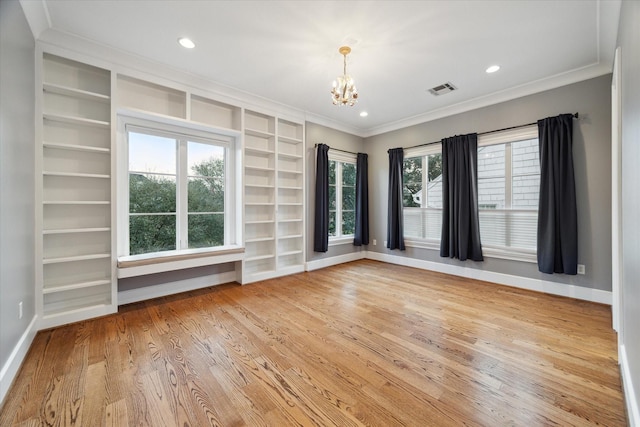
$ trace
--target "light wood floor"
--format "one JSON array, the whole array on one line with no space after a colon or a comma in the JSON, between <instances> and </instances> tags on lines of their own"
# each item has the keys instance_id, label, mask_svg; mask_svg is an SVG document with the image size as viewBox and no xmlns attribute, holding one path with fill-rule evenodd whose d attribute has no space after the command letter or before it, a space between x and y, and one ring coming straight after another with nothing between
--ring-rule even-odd
<instances>
[{"instance_id":1,"label":"light wood floor","mask_svg":"<svg viewBox=\"0 0 640 427\"><path fill-rule=\"evenodd\" d=\"M549 426L626 425L616 353L616 337L610 326L610 307L366 260L244 286L229 284L121 307L119 314L39 332L0 413L0 425L159 426L309 426Z\"/></svg>"}]
</instances>

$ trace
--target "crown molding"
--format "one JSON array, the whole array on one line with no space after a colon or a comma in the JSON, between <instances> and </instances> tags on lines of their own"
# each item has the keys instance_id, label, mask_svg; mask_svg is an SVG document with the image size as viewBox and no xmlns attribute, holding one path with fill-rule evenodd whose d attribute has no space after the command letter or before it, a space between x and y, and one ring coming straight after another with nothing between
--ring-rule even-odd
<instances>
[{"instance_id":1,"label":"crown molding","mask_svg":"<svg viewBox=\"0 0 640 427\"><path fill-rule=\"evenodd\" d=\"M35 40L38 40L41 34L46 30L52 27L49 13L44 0L19 0L27 21Z\"/></svg>"}]
</instances>

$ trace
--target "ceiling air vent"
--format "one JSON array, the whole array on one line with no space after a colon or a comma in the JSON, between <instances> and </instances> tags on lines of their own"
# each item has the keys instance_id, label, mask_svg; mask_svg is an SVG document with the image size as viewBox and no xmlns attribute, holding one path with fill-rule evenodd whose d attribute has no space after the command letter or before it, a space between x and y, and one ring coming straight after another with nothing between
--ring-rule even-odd
<instances>
[{"instance_id":1,"label":"ceiling air vent","mask_svg":"<svg viewBox=\"0 0 640 427\"><path fill-rule=\"evenodd\" d=\"M457 89L452 83L448 82L437 86L430 89L429 90L430 93L435 96L439 96L453 91Z\"/></svg>"}]
</instances>

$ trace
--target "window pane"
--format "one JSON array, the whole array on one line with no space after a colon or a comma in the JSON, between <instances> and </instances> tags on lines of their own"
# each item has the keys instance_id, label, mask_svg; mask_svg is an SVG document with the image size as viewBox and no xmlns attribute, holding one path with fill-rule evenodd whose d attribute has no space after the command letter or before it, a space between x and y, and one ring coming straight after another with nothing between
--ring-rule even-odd
<instances>
[{"instance_id":1,"label":"window pane","mask_svg":"<svg viewBox=\"0 0 640 427\"><path fill-rule=\"evenodd\" d=\"M224 212L224 178L189 178L188 185L188 212L215 212L220 213Z\"/></svg>"},{"instance_id":2,"label":"window pane","mask_svg":"<svg viewBox=\"0 0 640 427\"><path fill-rule=\"evenodd\" d=\"M130 226L129 229L130 238L129 243L131 255L172 250L176 250L176 219L175 215L131 215L129 221Z\"/></svg>"},{"instance_id":3,"label":"window pane","mask_svg":"<svg viewBox=\"0 0 640 427\"><path fill-rule=\"evenodd\" d=\"M336 210L336 189L335 185L330 185L329 188L329 209L332 210Z\"/></svg>"},{"instance_id":4,"label":"window pane","mask_svg":"<svg viewBox=\"0 0 640 427\"><path fill-rule=\"evenodd\" d=\"M176 174L176 140L174 139L132 132L128 132L129 156L129 171L142 172L148 172L158 174Z\"/></svg>"},{"instance_id":5,"label":"window pane","mask_svg":"<svg viewBox=\"0 0 640 427\"><path fill-rule=\"evenodd\" d=\"M441 239L442 209L413 208L403 209L404 229L405 237L414 238L437 240Z\"/></svg>"},{"instance_id":6,"label":"window pane","mask_svg":"<svg viewBox=\"0 0 640 427\"><path fill-rule=\"evenodd\" d=\"M329 236L336 236L336 212L334 211L330 211L329 214Z\"/></svg>"},{"instance_id":7,"label":"window pane","mask_svg":"<svg viewBox=\"0 0 640 427\"><path fill-rule=\"evenodd\" d=\"M506 197L505 190L505 144L501 144L478 148L478 201L479 209L504 209Z\"/></svg>"},{"instance_id":8,"label":"window pane","mask_svg":"<svg viewBox=\"0 0 640 427\"><path fill-rule=\"evenodd\" d=\"M518 209L530 209L538 211L539 197L540 175L521 176L513 177L513 181L512 190L513 194L512 201L512 207Z\"/></svg>"},{"instance_id":9,"label":"window pane","mask_svg":"<svg viewBox=\"0 0 640 427\"><path fill-rule=\"evenodd\" d=\"M538 139L530 139L532 140L519 141L512 143L512 176L531 175L529 174L539 175L540 173L539 152Z\"/></svg>"},{"instance_id":10,"label":"window pane","mask_svg":"<svg viewBox=\"0 0 640 427\"><path fill-rule=\"evenodd\" d=\"M512 207L519 209L530 209L537 210L539 199L540 171L538 139L530 139L532 140L519 141L512 143L512 172L513 176L512 181Z\"/></svg>"},{"instance_id":11,"label":"window pane","mask_svg":"<svg viewBox=\"0 0 640 427\"><path fill-rule=\"evenodd\" d=\"M481 237L483 245L522 249L535 251L537 243L537 211L523 212L516 212L508 210L504 210L492 211L486 210L479 213Z\"/></svg>"},{"instance_id":12,"label":"window pane","mask_svg":"<svg viewBox=\"0 0 640 427\"><path fill-rule=\"evenodd\" d=\"M137 173L129 173L129 212L134 213L163 213L176 211L176 178L171 176Z\"/></svg>"},{"instance_id":13,"label":"window pane","mask_svg":"<svg viewBox=\"0 0 640 427\"><path fill-rule=\"evenodd\" d=\"M423 157L417 157L413 158L408 158L404 160L403 167L403 207L420 207L422 199L422 169Z\"/></svg>"},{"instance_id":14,"label":"window pane","mask_svg":"<svg viewBox=\"0 0 640 427\"><path fill-rule=\"evenodd\" d=\"M189 248L200 248L224 245L224 214L190 214L188 217L188 234Z\"/></svg>"},{"instance_id":15,"label":"window pane","mask_svg":"<svg viewBox=\"0 0 640 427\"><path fill-rule=\"evenodd\" d=\"M437 179L441 178L442 172L442 154L434 154L428 156L428 181L431 182Z\"/></svg>"},{"instance_id":16,"label":"window pane","mask_svg":"<svg viewBox=\"0 0 640 427\"><path fill-rule=\"evenodd\" d=\"M355 211L342 211L342 235L353 235L355 231Z\"/></svg>"},{"instance_id":17,"label":"window pane","mask_svg":"<svg viewBox=\"0 0 640 427\"><path fill-rule=\"evenodd\" d=\"M497 177L504 177L505 173L505 144L498 144L500 145L495 145L478 148L478 178Z\"/></svg>"},{"instance_id":18,"label":"window pane","mask_svg":"<svg viewBox=\"0 0 640 427\"><path fill-rule=\"evenodd\" d=\"M505 211L493 211L488 210L479 212L479 221L482 245L507 246L507 219Z\"/></svg>"},{"instance_id":19,"label":"window pane","mask_svg":"<svg viewBox=\"0 0 640 427\"><path fill-rule=\"evenodd\" d=\"M351 163L342 163L342 184L349 186L355 186L356 182L356 165Z\"/></svg>"},{"instance_id":20,"label":"window pane","mask_svg":"<svg viewBox=\"0 0 640 427\"><path fill-rule=\"evenodd\" d=\"M193 142L189 141L187 150L188 172L189 176L204 176L209 177L224 178L224 148L219 146L208 144Z\"/></svg>"},{"instance_id":21,"label":"window pane","mask_svg":"<svg viewBox=\"0 0 640 427\"><path fill-rule=\"evenodd\" d=\"M355 187L351 186L344 186L342 189L342 210L355 210L355 198L356 192Z\"/></svg>"},{"instance_id":22,"label":"window pane","mask_svg":"<svg viewBox=\"0 0 640 427\"><path fill-rule=\"evenodd\" d=\"M490 178L478 179L478 205L479 209L503 209L505 206L505 177L500 177L498 178Z\"/></svg>"},{"instance_id":23,"label":"window pane","mask_svg":"<svg viewBox=\"0 0 640 427\"><path fill-rule=\"evenodd\" d=\"M331 160L329 162L329 184L331 185L335 185L336 183L336 162Z\"/></svg>"},{"instance_id":24,"label":"window pane","mask_svg":"<svg viewBox=\"0 0 640 427\"><path fill-rule=\"evenodd\" d=\"M428 165L429 167L428 172L427 195L427 200L426 207L431 208L442 208L442 154L428 155Z\"/></svg>"}]
</instances>

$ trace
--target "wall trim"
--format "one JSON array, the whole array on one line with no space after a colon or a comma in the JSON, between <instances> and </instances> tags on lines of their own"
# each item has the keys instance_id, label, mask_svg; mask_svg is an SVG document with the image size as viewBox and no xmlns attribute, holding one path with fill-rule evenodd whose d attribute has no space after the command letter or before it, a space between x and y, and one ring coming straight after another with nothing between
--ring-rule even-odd
<instances>
[{"instance_id":1,"label":"wall trim","mask_svg":"<svg viewBox=\"0 0 640 427\"><path fill-rule=\"evenodd\" d=\"M38 321L38 316L34 314L34 316L11 353L7 361L0 371L0 408L5 398L15 378L38 331L37 327Z\"/></svg>"},{"instance_id":2,"label":"wall trim","mask_svg":"<svg viewBox=\"0 0 640 427\"><path fill-rule=\"evenodd\" d=\"M305 271L311 271L316 270L327 267L344 263L363 259L367 258L367 251L363 250L363 251L354 252L347 254L325 258L320 259L311 261L305 263Z\"/></svg>"},{"instance_id":3,"label":"wall trim","mask_svg":"<svg viewBox=\"0 0 640 427\"><path fill-rule=\"evenodd\" d=\"M376 252L368 252L366 257L369 259L444 273L469 278L486 281L513 287L594 302L603 304L612 305L612 295L610 291L606 291L586 288L569 284L548 281L494 272L463 267L418 259Z\"/></svg>"},{"instance_id":4,"label":"wall trim","mask_svg":"<svg viewBox=\"0 0 640 427\"><path fill-rule=\"evenodd\" d=\"M640 409L638 405L638 395L635 391L625 346L623 344L619 346L619 358L621 374L624 396L625 396L628 419L630 427L640 427Z\"/></svg>"},{"instance_id":5,"label":"wall trim","mask_svg":"<svg viewBox=\"0 0 640 427\"><path fill-rule=\"evenodd\" d=\"M122 305L180 293L236 281L236 270L232 271L202 276L194 278L170 282L124 291L118 291L118 305Z\"/></svg>"}]
</instances>

